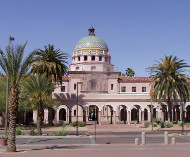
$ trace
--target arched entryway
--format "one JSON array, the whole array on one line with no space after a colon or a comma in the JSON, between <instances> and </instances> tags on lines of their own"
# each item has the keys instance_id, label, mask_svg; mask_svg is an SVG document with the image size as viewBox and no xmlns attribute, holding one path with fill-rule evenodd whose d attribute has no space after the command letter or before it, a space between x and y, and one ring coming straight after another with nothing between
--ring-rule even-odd
<instances>
[{"instance_id":1,"label":"arched entryway","mask_svg":"<svg viewBox=\"0 0 190 157\"><path fill-rule=\"evenodd\" d=\"M190 105L186 107L187 113L186 121L189 122L190 122Z\"/></svg>"},{"instance_id":2,"label":"arched entryway","mask_svg":"<svg viewBox=\"0 0 190 157\"><path fill-rule=\"evenodd\" d=\"M114 110L112 106L110 105L104 105L102 109L102 113L103 117L102 120L105 121L110 122L110 124L113 124L113 119L115 124L115 121L113 118L114 116L113 113L114 115Z\"/></svg>"},{"instance_id":3,"label":"arched entryway","mask_svg":"<svg viewBox=\"0 0 190 157\"><path fill-rule=\"evenodd\" d=\"M145 107L144 112L144 121L148 121L148 111Z\"/></svg>"},{"instance_id":4,"label":"arched entryway","mask_svg":"<svg viewBox=\"0 0 190 157\"><path fill-rule=\"evenodd\" d=\"M90 105L89 108L88 114L89 112L88 116L88 120L91 121L97 121L98 124L99 122L99 113L98 115L99 111L99 108L95 105Z\"/></svg>"},{"instance_id":5,"label":"arched entryway","mask_svg":"<svg viewBox=\"0 0 190 157\"><path fill-rule=\"evenodd\" d=\"M66 121L66 110L63 108L62 107L59 111L59 120L62 121Z\"/></svg>"},{"instance_id":6,"label":"arched entryway","mask_svg":"<svg viewBox=\"0 0 190 157\"><path fill-rule=\"evenodd\" d=\"M153 111L153 118L156 118L156 108L154 108Z\"/></svg>"},{"instance_id":7,"label":"arched entryway","mask_svg":"<svg viewBox=\"0 0 190 157\"><path fill-rule=\"evenodd\" d=\"M120 112L120 120L124 122L124 124L126 124L127 118L127 107L123 105L121 105L119 106Z\"/></svg>"},{"instance_id":8,"label":"arched entryway","mask_svg":"<svg viewBox=\"0 0 190 157\"><path fill-rule=\"evenodd\" d=\"M137 112L138 112L136 108L133 108L131 111L131 120L133 121L137 121Z\"/></svg>"}]
</instances>

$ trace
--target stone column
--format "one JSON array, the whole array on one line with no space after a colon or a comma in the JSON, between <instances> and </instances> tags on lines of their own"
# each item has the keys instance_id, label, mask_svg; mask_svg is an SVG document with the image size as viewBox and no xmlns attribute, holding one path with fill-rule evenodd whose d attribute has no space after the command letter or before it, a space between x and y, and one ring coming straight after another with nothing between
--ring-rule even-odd
<instances>
[{"instance_id":1,"label":"stone column","mask_svg":"<svg viewBox=\"0 0 190 157\"><path fill-rule=\"evenodd\" d=\"M114 122L114 126L116 123L116 111L113 111L114 119L113 118Z\"/></svg>"},{"instance_id":2,"label":"stone column","mask_svg":"<svg viewBox=\"0 0 190 157\"><path fill-rule=\"evenodd\" d=\"M35 109L33 112L33 122L37 122L37 111Z\"/></svg>"},{"instance_id":3,"label":"stone column","mask_svg":"<svg viewBox=\"0 0 190 157\"><path fill-rule=\"evenodd\" d=\"M156 118L158 118L158 109L156 109Z\"/></svg>"},{"instance_id":4,"label":"stone column","mask_svg":"<svg viewBox=\"0 0 190 157\"><path fill-rule=\"evenodd\" d=\"M151 121L151 113L152 112L148 111L148 121Z\"/></svg>"},{"instance_id":5,"label":"stone column","mask_svg":"<svg viewBox=\"0 0 190 157\"><path fill-rule=\"evenodd\" d=\"M56 115L57 119L56 117L57 120L57 124L59 121L59 110L57 108Z\"/></svg>"},{"instance_id":6,"label":"stone column","mask_svg":"<svg viewBox=\"0 0 190 157\"><path fill-rule=\"evenodd\" d=\"M144 124L144 111L142 109L142 124Z\"/></svg>"},{"instance_id":7,"label":"stone column","mask_svg":"<svg viewBox=\"0 0 190 157\"><path fill-rule=\"evenodd\" d=\"M141 112L142 112L139 108L139 122L142 121L142 115Z\"/></svg>"},{"instance_id":8,"label":"stone column","mask_svg":"<svg viewBox=\"0 0 190 157\"><path fill-rule=\"evenodd\" d=\"M129 125L131 121L131 111L129 110L127 115L127 119Z\"/></svg>"},{"instance_id":9,"label":"stone column","mask_svg":"<svg viewBox=\"0 0 190 157\"><path fill-rule=\"evenodd\" d=\"M101 125L101 113L103 112L99 111L98 113L99 119L98 117L99 121L99 125Z\"/></svg>"},{"instance_id":10,"label":"stone column","mask_svg":"<svg viewBox=\"0 0 190 157\"><path fill-rule=\"evenodd\" d=\"M47 125L48 121L48 109L44 109L44 123L46 123Z\"/></svg>"}]
</instances>

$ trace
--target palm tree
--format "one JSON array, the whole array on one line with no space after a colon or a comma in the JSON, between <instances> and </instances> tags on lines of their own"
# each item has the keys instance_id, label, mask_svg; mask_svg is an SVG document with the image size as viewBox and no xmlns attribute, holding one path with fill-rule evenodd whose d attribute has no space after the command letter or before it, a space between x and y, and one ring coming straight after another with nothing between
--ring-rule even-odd
<instances>
[{"instance_id":1,"label":"palm tree","mask_svg":"<svg viewBox=\"0 0 190 157\"><path fill-rule=\"evenodd\" d=\"M54 84L51 83L51 78L48 79L45 75L38 75L38 74L35 76L31 76L31 77L30 81L26 83L25 88L25 93L29 99L29 102L35 106L36 106L37 110L37 133L38 135L42 135L41 127L42 121L42 116L43 110L45 106L47 103L47 101L51 100L51 95L54 88Z\"/></svg>"},{"instance_id":2,"label":"palm tree","mask_svg":"<svg viewBox=\"0 0 190 157\"><path fill-rule=\"evenodd\" d=\"M46 74L46 77L53 76L56 82L58 80L61 81L62 81L62 76L66 73L68 69L66 65L67 64L66 59L67 59L69 55L67 53L63 53L60 49L54 49L54 45L50 45L50 44L47 46L45 46L45 50L38 50L36 51L36 55L35 62L33 62L32 67L32 73L42 74Z\"/></svg>"},{"instance_id":3,"label":"palm tree","mask_svg":"<svg viewBox=\"0 0 190 157\"><path fill-rule=\"evenodd\" d=\"M190 92L190 85L187 80L188 79L186 75L183 72L186 70L183 68L189 67L185 62L184 64L184 60L180 60L175 56L174 58L171 54L171 56L165 56L165 58L160 60L162 61L161 62L157 61L157 65L156 63L153 67L151 67L154 74L152 78L153 78L154 90L153 97L154 101L157 101L157 97L160 102L162 98L163 100L167 102L168 106L168 121L171 121L171 104L174 99L175 101L180 97L181 99L184 103L188 101L189 100Z\"/></svg>"},{"instance_id":4,"label":"palm tree","mask_svg":"<svg viewBox=\"0 0 190 157\"><path fill-rule=\"evenodd\" d=\"M134 77L135 73L131 68L127 68L126 73L127 76L130 77Z\"/></svg>"},{"instance_id":5,"label":"palm tree","mask_svg":"<svg viewBox=\"0 0 190 157\"><path fill-rule=\"evenodd\" d=\"M21 82L27 75L26 74L28 71L33 60L34 53L29 54L23 61L23 58L24 50L27 43L27 42L22 46L20 46L18 45L14 47L8 47L6 54L1 51L0 49L0 65L5 73L9 80L10 93L9 98L9 129L8 142L7 151L11 152L15 152L16 150L15 138L16 126L16 114L18 109L20 92Z\"/></svg>"}]
</instances>

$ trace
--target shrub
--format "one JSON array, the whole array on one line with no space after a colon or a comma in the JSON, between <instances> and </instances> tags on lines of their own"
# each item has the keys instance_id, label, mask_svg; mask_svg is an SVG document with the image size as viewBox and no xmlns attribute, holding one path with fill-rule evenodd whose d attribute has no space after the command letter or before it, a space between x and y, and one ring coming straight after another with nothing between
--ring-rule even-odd
<instances>
[{"instance_id":1,"label":"shrub","mask_svg":"<svg viewBox=\"0 0 190 157\"><path fill-rule=\"evenodd\" d=\"M158 123L154 122L153 123L153 127L157 127L158 125Z\"/></svg>"},{"instance_id":2,"label":"shrub","mask_svg":"<svg viewBox=\"0 0 190 157\"><path fill-rule=\"evenodd\" d=\"M189 128L190 127L190 123L185 123L185 126Z\"/></svg>"},{"instance_id":3,"label":"shrub","mask_svg":"<svg viewBox=\"0 0 190 157\"><path fill-rule=\"evenodd\" d=\"M78 125L80 126L78 127L84 127L85 125L85 123L84 122L80 122Z\"/></svg>"},{"instance_id":4,"label":"shrub","mask_svg":"<svg viewBox=\"0 0 190 157\"><path fill-rule=\"evenodd\" d=\"M62 127L64 128L66 125L67 124L63 121L60 122L56 125Z\"/></svg>"},{"instance_id":5,"label":"shrub","mask_svg":"<svg viewBox=\"0 0 190 157\"><path fill-rule=\"evenodd\" d=\"M165 128L169 128L173 127L173 123L169 122L164 122L164 126Z\"/></svg>"},{"instance_id":6,"label":"shrub","mask_svg":"<svg viewBox=\"0 0 190 157\"><path fill-rule=\"evenodd\" d=\"M48 136L66 136L68 133L65 131L64 130L57 132L49 133Z\"/></svg>"},{"instance_id":7,"label":"shrub","mask_svg":"<svg viewBox=\"0 0 190 157\"><path fill-rule=\"evenodd\" d=\"M25 134L24 129L25 128L17 127L16 130L16 135L24 135Z\"/></svg>"},{"instance_id":8,"label":"shrub","mask_svg":"<svg viewBox=\"0 0 190 157\"><path fill-rule=\"evenodd\" d=\"M31 129L31 131L29 133L30 136L36 136L37 135L35 131L33 130L35 129Z\"/></svg>"},{"instance_id":9,"label":"shrub","mask_svg":"<svg viewBox=\"0 0 190 157\"><path fill-rule=\"evenodd\" d=\"M77 126L77 122L72 122L72 126L75 127Z\"/></svg>"},{"instance_id":10,"label":"shrub","mask_svg":"<svg viewBox=\"0 0 190 157\"><path fill-rule=\"evenodd\" d=\"M151 124L151 122L147 121L145 121L144 124L145 127L149 127Z\"/></svg>"},{"instance_id":11,"label":"shrub","mask_svg":"<svg viewBox=\"0 0 190 157\"><path fill-rule=\"evenodd\" d=\"M163 121L162 120L158 118L154 118L153 121L155 123L159 124Z\"/></svg>"}]
</instances>

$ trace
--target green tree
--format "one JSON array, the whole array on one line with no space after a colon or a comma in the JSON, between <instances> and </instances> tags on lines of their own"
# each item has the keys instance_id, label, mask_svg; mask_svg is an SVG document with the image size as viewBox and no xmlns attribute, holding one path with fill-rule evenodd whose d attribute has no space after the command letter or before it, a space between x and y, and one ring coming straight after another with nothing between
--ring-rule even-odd
<instances>
[{"instance_id":1,"label":"green tree","mask_svg":"<svg viewBox=\"0 0 190 157\"><path fill-rule=\"evenodd\" d=\"M175 56L174 58L171 54L171 56L165 56L165 58L160 61L157 61L157 65L156 63L153 67L151 67L153 74L153 81L154 87L153 100L156 101L163 99L167 102L168 106L168 121L171 121L171 104L173 100L175 101L180 97L181 99L184 103L189 100L190 92L190 85L187 80L187 76L184 74L185 68L189 67L185 62L184 64L184 60L180 60Z\"/></svg>"},{"instance_id":2,"label":"green tree","mask_svg":"<svg viewBox=\"0 0 190 157\"><path fill-rule=\"evenodd\" d=\"M26 74L28 71L33 60L33 53L29 54L23 61L23 56L25 47L27 43L27 42L22 46L16 45L15 47L11 47L9 46L5 54L1 49L0 52L0 65L5 73L8 77L9 81L10 94L9 95L9 129L8 142L7 151L10 152L15 152L16 150L15 136L16 128L16 114L18 109L20 92L21 82L27 75Z\"/></svg>"},{"instance_id":3,"label":"green tree","mask_svg":"<svg viewBox=\"0 0 190 157\"><path fill-rule=\"evenodd\" d=\"M45 46L45 50L38 50L36 51L36 55L35 60L32 65L32 73L42 74L46 74L46 77L53 76L56 82L57 80L62 81L62 76L66 73L68 69L66 65L67 63L67 61L66 61L69 55L67 53L63 53L60 49L54 49L54 45L50 45L50 44L47 46Z\"/></svg>"},{"instance_id":4,"label":"green tree","mask_svg":"<svg viewBox=\"0 0 190 157\"><path fill-rule=\"evenodd\" d=\"M130 77L134 77L135 73L131 68L127 68L126 73L127 76Z\"/></svg>"},{"instance_id":5,"label":"green tree","mask_svg":"<svg viewBox=\"0 0 190 157\"><path fill-rule=\"evenodd\" d=\"M6 82L7 82L5 77L2 75L0 75L0 117L3 111L4 112L5 112L6 102Z\"/></svg>"},{"instance_id":6,"label":"green tree","mask_svg":"<svg viewBox=\"0 0 190 157\"><path fill-rule=\"evenodd\" d=\"M35 106L33 107L36 108L37 108L37 134L41 135L42 133L41 128L42 120L42 116L43 110L47 104L51 104L48 102L51 101L52 97L51 95L54 88L54 84L52 84L51 79L52 78L48 78L44 75L40 75L38 74L35 76L31 76L31 81L30 81L25 84L25 94L26 94L28 98L30 103ZM51 103L52 105L52 102Z\"/></svg>"}]
</instances>

